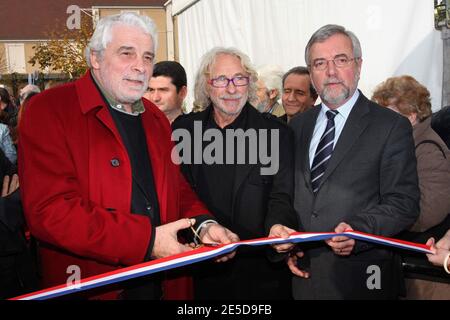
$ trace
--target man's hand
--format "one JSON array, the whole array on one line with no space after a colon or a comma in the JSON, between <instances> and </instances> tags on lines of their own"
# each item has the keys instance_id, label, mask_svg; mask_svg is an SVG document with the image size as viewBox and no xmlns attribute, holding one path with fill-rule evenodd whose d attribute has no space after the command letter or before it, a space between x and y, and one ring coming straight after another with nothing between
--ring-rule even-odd
<instances>
[{"instance_id":1,"label":"man's hand","mask_svg":"<svg viewBox=\"0 0 450 320\"><path fill-rule=\"evenodd\" d=\"M283 225L279 224L276 224L271 227L269 234L269 237L280 237L286 239L287 239L291 233L295 232L295 230L289 228ZM283 244L276 244L270 245L279 253L285 253L291 251L295 245L294 243L287 243Z\"/></svg>"},{"instance_id":2,"label":"man's hand","mask_svg":"<svg viewBox=\"0 0 450 320\"><path fill-rule=\"evenodd\" d=\"M331 247L335 254L342 256L346 256L350 255L355 245L355 240L344 236L338 236L324 241ZM352 227L345 222L341 222L334 230L337 234L345 231L353 231Z\"/></svg>"},{"instance_id":3,"label":"man's hand","mask_svg":"<svg viewBox=\"0 0 450 320\"><path fill-rule=\"evenodd\" d=\"M297 276L303 278L309 278L310 274L306 271L299 269L297 265L297 261L298 259L303 257L304 253L302 251L298 251L296 252L292 252L287 260L287 264L292 273Z\"/></svg>"},{"instance_id":4,"label":"man's hand","mask_svg":"<svg viewBox=\"0 0 450 320\"><path fill-rule=\"evenodd\" d=\"M182 219L169 223L156 227L155 232L155 237L152 255L153 258L161 258L172 255L184 252L194 250L191 246L182 244L178 241L177 234L179 230L190 228L191 224L195 224L195 219Z\"/></svg>"},{"instance_id":5,"label":"man's hand","mask_svg":"<svg viewBox=\"0 0 450 320\"><path fill-rule=\"evenodd\" d=\"M203 227L200 233L200 241L203 243L211 243L226 244L239 241L239 237L228 229L216 223L210 223ZM216 262L223 262L227 261L235 256L236 252L234 251L226 255L221 256L215 259Z\"/></svg>"},{"instance_id":6,"label":"man's hand","mask_svg":"<svg viewBox=\"0 0 450 320\"><path fill-rule=\"evenodd\" d=\"M14 174L11 179L8 175L5 175L3 181L1 197L5 197L9 195L15 191L19 188L19 179L17 174Z\"/></svg>"}]
</instances>

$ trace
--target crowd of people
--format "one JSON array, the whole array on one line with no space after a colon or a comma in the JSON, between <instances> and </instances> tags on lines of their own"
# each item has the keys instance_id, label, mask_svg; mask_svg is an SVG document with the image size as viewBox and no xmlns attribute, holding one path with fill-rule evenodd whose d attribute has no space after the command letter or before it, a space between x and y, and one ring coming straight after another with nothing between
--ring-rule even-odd
<instances>
[{"instance_id":1,"label":"crowd of people","mask_svg":"<svg viewBox=\"0 0 450 320\"><path fill-rule=\"evenodd\" d=\"M186 73L182 65L174 61L155 62L157 35L155 24L150 18L132 12L101 18L86 49L87 73L78 80L41 92L37 86L28 85L21 90L17 108L6 89L0 87L0 170L3 181L0 202L0 299L11 297L30 291L66 283L70 266L78 266L83 278L191 250L202 244L221 244L268 236L288 237L294 231L321 232L355 230L387 237L400 237L405 232L422 233L446 221L450 212L450 152L448 148L448 107L433 119L429 91L411 76L391 77L378 86L370 99L357 87L363 68L363 51L356 35L340 25L325 25L312 35L305 49L305 66L294 66L286 72L271 64L254 68L249 57L237 48L214 47L201 58L194 86L195 99L193 112L188 113L185 104L188 88ZM399 252L390 248L336 235L328 240L296 245L287 243L264 247L240 247L237 251L194 265L74 294L68 298L85 299L196 299L201 300L284 299L450 299L450 284L436 280L404 279ZM433 253L426 256L430 264L441 266L449 274L450 230L426 241ZM380 284L374 288L367 285L368 271L373 265L380 269ZM173 139L176 132L185 137L196 137L199 131L205 135L183 148L185 141Z\"/></svg>"}]
</instances>

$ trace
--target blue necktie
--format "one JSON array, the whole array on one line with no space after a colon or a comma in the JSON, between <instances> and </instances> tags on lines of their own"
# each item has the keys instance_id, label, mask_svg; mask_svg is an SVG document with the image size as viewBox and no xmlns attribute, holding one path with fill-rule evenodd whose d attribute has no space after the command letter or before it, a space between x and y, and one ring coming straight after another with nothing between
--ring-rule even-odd
<instances>
[{"instance_id":1,"label":"blue necktie","mask_svg":"<svg viewBox=\"0 0 450 320\"><path fill-rule=\"evenodd\" d=\"M330 110L325 113L328 119L327 123L326 128L317 147L311 169L311 175L312 187L314 194L318 191L321 181L331 157L333 150L334 141L335 133L335 127L334 118L339 112L335 110Z\"/></svg>"}]
</instances>

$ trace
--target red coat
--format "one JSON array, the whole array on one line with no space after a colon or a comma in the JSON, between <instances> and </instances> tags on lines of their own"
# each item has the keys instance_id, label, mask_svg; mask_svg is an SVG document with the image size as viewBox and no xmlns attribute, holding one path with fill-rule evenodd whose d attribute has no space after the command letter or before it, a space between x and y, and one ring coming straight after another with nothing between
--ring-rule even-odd
<instances>
[{"instance_id":1,"label":"red coat","mask_svg":"<svg viewBox=\"0 0 450 320\"><path fill-rule=\"evenodd\" d=\"M105 103L89 74L72 83L45 91L33 99L24 113L20 124L19 167L22 201L31 233L42 243L41 255L45 287L66 283L69 276L66 272L68 265L79 265L82 278L143 262L150 241L152 226L148 217L130 213L132 185L131 166L126 150ZM208 212L184 179L178 167L171 160L172 143L170 139L171 128L164 114L154 105L144 99L146 111L142 115L143 124L146 134L160 210L161 224ZM188 298L191 291L185 277L165 282L165 299ZM114 298L118 295L109 293L100 297Z\"/></svg>"}]
</instances>

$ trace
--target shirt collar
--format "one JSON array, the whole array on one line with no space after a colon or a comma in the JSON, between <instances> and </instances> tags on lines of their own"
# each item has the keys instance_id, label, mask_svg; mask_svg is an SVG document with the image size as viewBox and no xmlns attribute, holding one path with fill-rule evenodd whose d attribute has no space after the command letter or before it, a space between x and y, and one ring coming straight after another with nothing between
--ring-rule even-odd
<instances>
[{"instance_id":1,"label":"shirt collar","mask_svg":"<svg viewBox=\"0 0 450 320\"><path fill-rule=\"evenodd\" d=\"M360 95L359 90L355 90L355 91L352 97L344 104L335 110L339 112L338 116L342 117L346 120L359 97ZM326 112L331 109L322 102L322 106L321 111L322 115L325 116Z\"/></svg>"},{"instance_id":2,"label":"shirt collar","mask_svg":"<svg viewBox=\"0 0 450 320\"><path fill-rule=\"evenodd\" d=\"M142 99L138 99L137 101L132 104L131 109L132 107L132 112L130 113L125 110L122 104L121 104L112 97L102 86L92 71L91 70L91 74L93 79L95 83L110 106L114 109L118 111L129 115L133 115L137 116L145 111L145 108L143 104Z\"/></svg>"}]
</instances>

